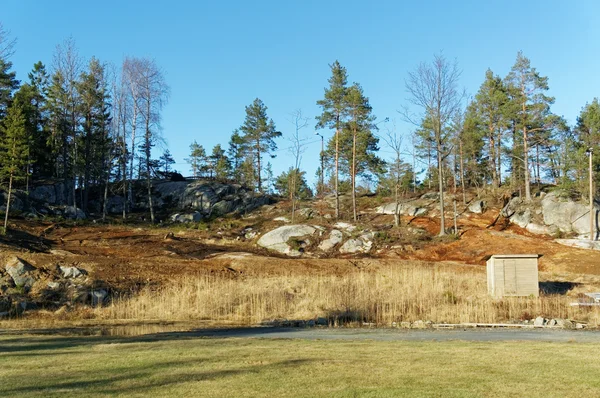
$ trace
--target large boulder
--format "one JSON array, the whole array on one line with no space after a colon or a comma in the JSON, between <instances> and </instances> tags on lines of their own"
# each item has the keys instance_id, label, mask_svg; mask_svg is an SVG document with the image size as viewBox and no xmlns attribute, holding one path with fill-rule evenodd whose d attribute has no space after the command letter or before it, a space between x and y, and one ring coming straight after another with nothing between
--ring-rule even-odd
<instances>
[{"instance_id":1,"label":"large boulder","mask_svg":"<svg viewBox=\"0 0 600 398\"><path fill-rule=\"evenodd\" d=\"M304 247L308 246L311 242L307 239L316 233L318 231L315 227L307 225L287 225L275 229L265 234L258 240L257 245L267 249L273 251L290 256L295 257L302 255Z\"/></svg>"},{"instance_id":2,"label":"large boulder","mask_svg":"<svg viewBox=\"0 0 600 398\"><path fill-rule=\"evenodd\" d=\"M590 228L589 215L589 207L583 204L575 202L567 198L563 198L558 193L550 192L541 200L543 218L546 225L554 225L562 232L573 232L580 234L589 233ZM596 207L595 212L599 211Z\"/></svg>"}]
</instances>

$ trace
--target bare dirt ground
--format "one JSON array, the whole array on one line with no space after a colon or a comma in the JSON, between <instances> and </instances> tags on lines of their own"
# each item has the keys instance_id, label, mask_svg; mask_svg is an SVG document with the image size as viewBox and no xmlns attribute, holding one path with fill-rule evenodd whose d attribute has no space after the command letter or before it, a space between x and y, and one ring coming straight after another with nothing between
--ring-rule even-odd
<instances>
[{"instance_id":1,"label":"bare dirt ground","mask_svg":"<svg viewBox=\"0 0 600 398\"><path fill-rule=\"evenodd\" d=\"M58 264L78 266L87 270L91 277L119 290L134 289L142 285L159 284L174 278L207 274L227 275L233 278L249 275L321 274L341 274L367 268L372 269L399 261L444 262L458 271L468 265L483 268L488 257L500 253L528 253L541 255L540 261L541 279L600 285L600 252L568 247L553 242L551 238L532 235L519 227L501 223L489 228L499 209L492 209L481 215L464 213L459 219L460 239L430 238L410 244L397 245L382 243L367 257L306 258L292 259L274 256L256 248L252 241L237 240L238 230L223 234L207 231L140 226L73 225L15 220L15 229L8 236L0 238L0 261L14 253L40 267L54 267ZM429 217L403 218L404 225L425 229L433 236L439 229L439 220ZM369 221L371 228L392 223L392 216L374 215ZM235 228L242 229L247 223L241 222Z\"/></svg>"}]
</instances>

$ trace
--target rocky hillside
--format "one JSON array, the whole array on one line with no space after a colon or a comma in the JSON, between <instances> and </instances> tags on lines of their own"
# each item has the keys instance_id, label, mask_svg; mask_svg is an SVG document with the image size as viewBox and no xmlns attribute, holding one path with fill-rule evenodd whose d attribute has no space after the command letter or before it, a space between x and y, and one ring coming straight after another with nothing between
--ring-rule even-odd
<instances>
[{"instance_id":1,"label":"rocky hillside","mask_svg":"<svg viewBox=\"0 0 600 398\"><path fill-rule=\"evenodd\" d=\"M244 214L273 201L270 196L258 193L237 184L226 184L208 180L199 180L195 181L156 181L153 186L153 203L157 212L170 215L172 220L177 222L198 221L202 219L234 213ZM17 213L22 213L30 217L59 216L74 219L83 219L88 216L80 209L69 205L73 199L73 193L62 181L40 183L32 187L28 195L22 191L16 191L12 197L11 210ZM145 188L140 185L135 185L134 194L135 202L132 207L133 211L139 212L148 210L147 197L145 193ZM121 214L125 203L124 197L120 195L110 195L107 199L107 210L109 214ZM92 196L89 203L89 214L99 214L102 210L101 192L96 192ZM3 191L0 195L0 211L5 208L7 194Z\"/></svg>"}]
</instances>

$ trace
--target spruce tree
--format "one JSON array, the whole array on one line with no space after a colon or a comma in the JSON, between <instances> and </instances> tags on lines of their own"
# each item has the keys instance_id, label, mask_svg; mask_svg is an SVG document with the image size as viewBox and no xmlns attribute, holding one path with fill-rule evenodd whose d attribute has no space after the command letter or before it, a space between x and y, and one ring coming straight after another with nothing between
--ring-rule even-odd
<instances>
[{"instance_id":1,"label":"spruce tree","mask_svg":"<svg viewBox=\"0 0 600 398\"><path fill-rule=\"evenodd\" d=\"M28 140L26 128L26 121L20 102L14 102L7 110L6 116L0 126L0 150L2 155L3 161L0 165L0 181L8 184L8 194L7 198L3 231L6 232L8 221L12 191L14 182L24 179L26 174L25 168L29 154Z\"/></svg>"}]
</instances>

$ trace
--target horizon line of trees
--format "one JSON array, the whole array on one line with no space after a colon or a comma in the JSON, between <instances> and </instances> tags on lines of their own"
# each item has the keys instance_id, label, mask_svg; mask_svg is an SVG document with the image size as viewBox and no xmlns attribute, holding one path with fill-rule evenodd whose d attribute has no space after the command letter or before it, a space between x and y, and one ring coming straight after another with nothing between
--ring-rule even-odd
<instances>
[{"instance_id":1,"label":"horizon line of trees","mask_svg":"<svg viewBox=\"0 0 600 398\"><path fill-rule=\"evenodd\" d=\"M321 113L315 117L314 130L331 132L322 152L323 165L316 168L317 185L310 187L301 160L310 142L304 131L313 130L308 118L299 110L290 113L288 134L283 134L267 114L267 107L258 97L245 108L245 120L232 133L226 148L218 143L209 154L201 143L191 142L188 162L194 176L241 183L258 191L283 195L293 201L292 219L299 199L334 194L336 218L341 218L339 194L348 192L352 199L351 219L358 220L356 197L361 180L382 194L393 195L398 204L403 194L421 187L436 188L440 193L441 235L445 232L443 194L449 189L464 192L470 187L498 189L504 187L522 192L527 201L532 198L531 185L549 181L585 196L594 195L588 189L586 149L600 149L600 104L597 98L584 105L574 127L552 112L553 97L548 96L548 78L539 73L520 51L508 75L503 77L488 69L476 94L469 99L459 85L461 72L456 62L451 62L441 55L435 55L432 62L421 63L406 78L407 105L398 111L400 119L414 124L414 129L405 135L386 119L378 121L362 86L358 82L349 83L348 72L337 60L329 65L331 74L322 97L316 101ZM72 38L57 46L50 69L41 62L35 63L25 81L19 81L10 61L16 43L0 25L0 183L9 190L17 187L28 191L33 181L49 178L62 178L69 204L89 212L90 192L103 192L102 211L106 216L106 199L110 193L125 197L124 219L135 204L133 185L135 181L144 181L151 220L155 221L152 200L152 180L172 175L175 161L167 148L155 159L153 148L162 143L161 112L169 97L169 88L163 72L153 59L126 56L119 68L94 58L83 61ZM289 168L274 176L270 160L280 152L276 141L283 137L289 142ZM600 157L595 157L593 167L600 170Z\"/></svg>"}]
</instances>

